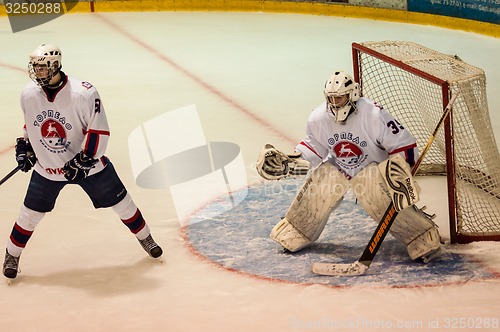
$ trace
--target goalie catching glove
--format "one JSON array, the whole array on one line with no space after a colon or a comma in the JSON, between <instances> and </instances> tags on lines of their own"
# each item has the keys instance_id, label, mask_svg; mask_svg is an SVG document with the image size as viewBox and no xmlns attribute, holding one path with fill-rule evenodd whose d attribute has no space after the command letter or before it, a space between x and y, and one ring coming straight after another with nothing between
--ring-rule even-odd
<instances>
[{"instance_id":1,"label":"goalie catching glove","mask_svg":"<svg viewBox=\"0 0 500 332\"><path fill-rule=\"evenodd\" d=\"M64 177L69 181L77 181L87 177L91 169L95 167L94 165L99 161L86 155L81 151L65 164L63 168L64 173Z\"/></svg>"},{"instance_id":2,"label":"goalie catching glove","mask_svg":"<svg viewBox=\"0 0 500 332\"><path fill-rule=\"evenodd\" d=\"M308 172L311 164L306 160L302 158L300 153L289 155L287 155L280 151L270 144L266 144L259 155L256 168L259 175L268 180L277 180L291 176L295 176L306 175Z\"/></svg>"}]
</instances>

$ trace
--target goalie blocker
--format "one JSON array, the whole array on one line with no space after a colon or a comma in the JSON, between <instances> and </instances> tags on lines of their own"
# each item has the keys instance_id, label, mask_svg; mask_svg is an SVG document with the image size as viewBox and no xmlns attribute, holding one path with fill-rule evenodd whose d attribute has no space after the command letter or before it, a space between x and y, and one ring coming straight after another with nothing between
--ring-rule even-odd
<instances>
[{"instance_id":1,"label":"goalie blocker","mask_svg":"<svg viewBox=\"0 0 500 332\"><path fill-rule=\"evenodd\" d=\"M401 209L390 231L395 238L406 245L409 256L414 260L420 258L427 262L426 256L435 252L441 247L438 229L431 217L414 205L418 200L418 188L413 180L408 164L399 154L378 165L373 162L349 181L329 160L324 162L315 168L299 190L284 218L272 229L270 237L285 248L292 252L300 250L318 239L324 228L332 212L339 206L345 193L350 189L354 192L360 204L373 219L380 220L391 200Z\"/></svg>"}]
</instances>

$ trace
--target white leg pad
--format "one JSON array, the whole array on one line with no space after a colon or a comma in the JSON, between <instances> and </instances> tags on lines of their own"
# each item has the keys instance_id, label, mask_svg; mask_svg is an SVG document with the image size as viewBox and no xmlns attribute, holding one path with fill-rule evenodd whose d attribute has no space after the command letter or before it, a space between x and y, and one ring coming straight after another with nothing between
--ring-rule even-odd
<instances>
[{"instance_id":1,"label":"white leg pad","mask_svg":"<svg viewBox=\"0 0 500 332\"><path fill-rule=\"evenodd\" d=\"M312 242L306 237L291 224L285 217L273 228L269 237L286 249L292 252L295 252L300 250Z\"/></svg>"},{"instance_id":2,"label":"white leg pad","mask_svg":"<svg viewBox=\"0 0 500 332\"><path fill-rule=\"evenodd\" d=\"M378 167L389 191L396 211L400 211L418 202L419 198L419 192L415 182L411 173L410 167L401 154L396 154L396 155L380 163Z\"/></svg>"},{"instance_id":3,"label":"white leg pad","mask_svg":"<svg viewBox=\"0 0 500 332\"><path fill-rule=\"evenodd\" d=\"M432 253L441 247L438 228L431 219L426 216L422 211L415 206L412 206L405 209L398 214L391 230L393 235L399 240L407 245L408 253L411 259L422 258Z\"/></svg>"},{"instance_id":4,"label":"white leg pad","mask_svg":"<svg viewBox=\"0 0 500 332\"><path fill-rule=\"evenodd\" d=\"M437 227L433 227L422 234L416 238L411 242L407 246L407 248L410 258L414 260L422 257L425 261L425 257L430 255L441 248L440 237Z\"/></svg>"},{"instance_id":5,"label":"white leg pad","mask_svg":"<svg viewBox=\"0 0 500 332\"><path fill-rule=\"evenodd\" d=\"M357 198L359 203L368 214L376 221L380 221L383 215L391 201L390 194L385 183L384 179L380 173L377 164L373 163L366 167L350 180L351 188Z\"/></svg>"},{"instance_id":6,"label":"white leg pad","mask_svg":"<svg viewBox=\"0 0 500 332\"><path fill-rule=\"evenodd\" d=\"M440 247L440 241L438 229L431 219L426 216L422 211L413 205L399 212L389 232L398 240L406 245L408 250L409 256L413 259L425 256ZM379 222L391 201L390 194L384 179L380 173L376 164L371 164L355 176L351 181L351 186L360 204L369 215L377 222Z\"/></svg>"},{"instance_id":7,"label":"white leg pad","mask_svg":"<svg viewBox=\"0 0 500 332\"><path fill-rule=\"evenodd\" d=\"M337 208L342 200L343 196L349 188L349 182L330 162L324 162L314 169L311 174L305 181L299 190L284 218L271 232L271 238L293 252L301 249L310 243L318 239L324 228L332 211ZM290 237L289 232L293 232L297 233L295 237L303 239L300 245L288 245L289 240L284 237ZM293 230L288 225L293 226ZM294 238L294 242L299 241Z\"/></svg>"}]
</instances>

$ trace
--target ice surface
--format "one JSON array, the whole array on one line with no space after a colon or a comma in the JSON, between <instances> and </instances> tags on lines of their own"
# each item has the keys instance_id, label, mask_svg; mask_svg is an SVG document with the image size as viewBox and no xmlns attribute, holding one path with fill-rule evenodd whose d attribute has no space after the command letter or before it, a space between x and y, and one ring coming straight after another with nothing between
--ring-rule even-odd
<instances>
[{"instance_id":1,"label":"ice surface","mask_svg":"<svg viewBox=\"0 0 500 332\"><path fill-rule=\"evenodd\" d=\"M499 39L433 27L355 19L294 14L162 12L143 13L69 14L34 29L12 34L6 17L0 17L0 60L2 129L0 133L0 166L5 175L14 167L13 145L22 128L23 120L19 105L19 93L28 80L26 73L27 55L41 42L57 43L63 50L63 69L69 74L89 80L99 89L112 128L108 154L149 224L154 236L166 251L163 264L149 258L111 210L94 210L89 200L78 187L68 187L63 190L54 211L46 216L35 232L21 258L21 272L13 285L0 284L0 331L217 331L265 331L428 330L437 324L442 331L450 319L475 319L476 326L486 326L487 320L498 329L500 247L498 243L477 243L447 248L453 263L433 275L434 281L409 279L405 285L403 275L415 276L409 263L384 260L386 256L407 259L396 241L384 244L367 277L340 284L324 279L318 283L264 276L228 268L245 261L242 257L245 246L251 250L272 245L265 235L277 215L260 213L267 218L262 228L253 228L256 236L240 244L234 233L216 235L235 248L235 256L208 258L195 249L202 240L180 228L169 189L143 189L134 183L127 144L129 134L139 125L168 111L196 104L207 141L233 142L241 147L249 182L256 188L262 185L254 169L256 158L265 142L289 152L302 137L308 112L322 100L322 84L334 69L351 69L350 43L374 40L411 40L445 53L458 54L465 61L485 69L492 124L496 137L500 137L500 113L495 111L500 103ZM1 186L2 218L0 225L0 240L6 241L23 199L30 175L19 173ZM443 179L422 178L423 202L435 213L443 235L448 233ZM306 270L309 255L315 250L341 249L337 259L357 257L359 249L340 239L329 238L298 258ZM265 274L287 266L278 258L283 256L275 246L276 251L264 257L252 256ZM470 261L469 270L457 271L465 261ZM266 269L265 260L271 260L273 265ZM201 221L193 226L207 226ZM463 273L470 274L465 282Z\"/></svg>"}]
</instances>

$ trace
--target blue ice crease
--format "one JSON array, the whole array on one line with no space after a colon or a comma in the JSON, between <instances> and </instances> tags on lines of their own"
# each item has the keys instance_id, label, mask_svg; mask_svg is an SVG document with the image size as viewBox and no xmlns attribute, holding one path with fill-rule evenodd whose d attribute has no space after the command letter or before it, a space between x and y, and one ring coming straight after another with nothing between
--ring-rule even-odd
<instances>
[{"instance_id":1,"label":"blue ice crease","mask_svg":"<svg viewBox=\"0 0 500 332\"><path fill-rule=\"evenodd\" d=\"M281 247L269 238L269 233L276 223L283 217L300 185L300 181L292 180L268 182L250 187L246 198L238 205L228 211L219 213L227 209L227 203L215 201L196 213L187 227L186 237L194 249L202 255L224 267L257 276L304 284L322 284L336 286L353 286L357 285L391 287L434 286L488 279L493 276L481 264L457 253L446 253L428 264L412 261L407 254L405 246L388 234L374 261L365 275L354 277L332 277L315 275L311 271L312 262L328 262L351 263L356 261L363 251L375 228L376 224L357 203L353 194L348 192L339 208L333 213L320 238L313 244L297 253L285 253Z\"/></svg>"}]
</instances>

